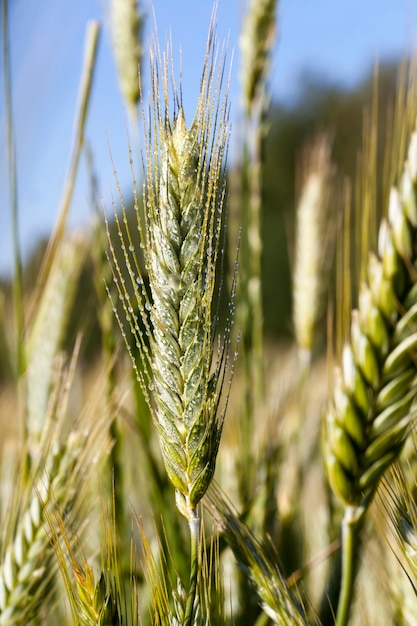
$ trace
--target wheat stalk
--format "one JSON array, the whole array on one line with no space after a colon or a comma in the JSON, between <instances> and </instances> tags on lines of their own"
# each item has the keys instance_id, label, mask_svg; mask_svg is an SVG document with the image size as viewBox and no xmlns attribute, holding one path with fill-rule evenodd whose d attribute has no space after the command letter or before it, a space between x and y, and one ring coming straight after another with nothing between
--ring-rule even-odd
<instances>
[{"instance_id":1,"label":"wheat stalk","mask_svg":"<svg viewBox=\"0 0 417 626\"><path fill-rule=\"evenodd\" d=\"M249 0L240 38L241 62L241 75L243 114L243 139L241 143L242 157L240 168L239 194L235 193L231 195L232 212L240 214L241 237L240 242L240 279L239 283L241 294L238 311L238 322L241 329L245 350L243 354L246 382L242 411L243 455L249 462L245 463L241 483L241 498L249 500L252 486L248 468L253 466L251 445L254 433L254 421L264 400L265 385L264 376L264 321L262 287L262 213L264 140L266 135L265 115L266 109L266 88L270 54L275 37L277 0Z\"/></svg>"},{"instance_id":2,"label":"wheat stalk","mask_svg":"<svg viewBox=\"0 0 417 626\"><path fill-rule=\"evenodd\" d=\"M5 111L7 135L6 143L8 172L8 181L10 189L10 203L12 227L14 272L13 277L13 291L14 311L16 327L16 346L17 364L16 371L18 376L22 375L26 367L24 342L20 341L24 331L24 323L25 325L23 298L23 272L18 225L18 207L16 153L12 105L12 93L10 47L8 8L7 0L2 0L2 38L3 66L5 105Z\"/></svg>"},{"instance_id":3,"label":"wheat stalk","mask_svg":"<svg viewBox=\"0 0 417 626\"><path fill-rule=\"evenodd\" d=\"M63 187L59 210L53 233L48 242L48 246L44 256L36 287L35 295L31 304L31 314L35 313L39 305L50 271L54 264L54 258L57 254L61 246L66 233L67 222L76 180L79 162L84 142L84 134L92 86L93 78L97 56L100 27L97 21L92 20L87 25L85 40L83 67L79 88L79 99L74 124L74 134L73 145L68 173Z\"/></svg>"}]
</instances>

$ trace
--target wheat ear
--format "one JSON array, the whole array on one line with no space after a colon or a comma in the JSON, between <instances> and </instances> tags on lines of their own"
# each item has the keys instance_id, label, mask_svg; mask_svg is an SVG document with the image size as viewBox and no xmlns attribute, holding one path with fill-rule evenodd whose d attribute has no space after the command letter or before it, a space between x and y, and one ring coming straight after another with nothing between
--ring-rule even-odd
<instances>
[{"instance_id":1,"label":"wheat ear","mask_svg":"<svg viewBox=\"0 0 417 626\"><path fill-rule=\"evenodd\" d=\"M124 585L122 581L122 566L120 562L119 534L116 524L114 493L112 511L106 506L103 511L101 528L102 542L101 569L97 577L80 549L78 538L69 532L59 512L49 519L52 535L53 545L63 578L74 623L80 626L89 626L93 624L99 626L117 626L127 624L137 626L139 619L137 608L137 591L133 575L129 584Z\"/></svg>"},{"instance_id":2,"label":"wheat ear","mask_svg":"<svg viewBox=\"0 0 417 626\"><path fill-rule=\"evenodd\" d=\"M132 114L136 117L136 107L140 97L139 74L143 53L141 42L141 34L143 29L144 21L142 14L138 11L138 0L110 0L110 22L112 43L121 92Z\"/></svg>"},{"instance_id":3,"label":"wheat ear","mask_svg":"<svg viewBox=\"0 0 417 626\"><path fill-rule=\"evenodd\" d=\"M306 147L302 167L302 187L296 215L296 227L295 258L293 282L293 323L301 362L310 362L313 345L315 327L322 308L324 286L326 238L325 233L329 231L326 223L328 215L328 203L329 197L328 188L331 171L331 146L328 136L321 134L316 137L312 144Z\"/></svg>"},{"instance_id":4,"label":"wheat ear","mask_svg":"<svg viewBox=\"0 0 417 626\"><path fill-rule=\"evenodd\" d=\"M216 270L220 254L224 185L223 168L228 136L228 113L227 98L219 102L223 67L216 73L214 65L213 34L211 31L196 113L191 124L187 129L181 100L175 92L173 121L169 116L168 71L165 58L163 92L160 87L160 64L154 57L152 63L152 137L148 137L144 224L138 214L138 222L151 293L145 292L135 249L127 225L124 234L118 219L119 232L136 302L132 301L114 253L115 277L127 320L141 355L141 360L132 359L138 378L152 409L167 473L177 492L177 505L187 519L194 519L196 507L212 479L225 413L219 406L225 371L227 338L220 346L218 359L213 366L216 327L215 298ZM142 325L134 314L134 303L138 307Z\"/></svg>"},{"instance_id":5,"label":"wheat ear","mask_svg":"<svg viewBox=\"0 0 417 626\"><path fill-rule=\"evenodd\" d=\"M33 463L41 445L42 434L45 430L45 421L48 414L48 405L50 398L54 373L56 369L56 357L61 346L72 305L76 287L84 260L86 256L86 242L81 236L77 235L63 240L61 247L53 259L48 277L32 326L27 348L28 372L27 370L26 426L28 441L28 449Z\"/></svg>"},{"instance_id":6,"label":"wheat ear","mask_svg":"<svg viewBox=\"0 0 417 626\"><path fill-rule=\"evenodd\" d=\"M246 17L243 24L240 44L242 59L242 69L241 76L243 96L243 106L247 116L251 117L254 107L262 100L265 81L269 68L269 59L272 47L275 40L276 21L275 17L278 0L250 0Z\"/></svg>"},{"instance_id":7,"label":"wheat ear","mask_svg":"<svg viewBox=\"0 0 417 626\"><path fill-rule=\"evenodd\" d=\"M417 315L417 295L415 238L417 226L417 133L413 132L399 191L395 187L391 190L387 219L382 220L378 240L378 255L370 255L367 271L367 280L363 282L360 289L358 310L352 312L350 342L343 347L342 368L337 371L333 400L328 409L325 421L325 459L329 480L334 493L345 503L345 514L342 526L343 565L342 588L337 617L338 626L346 625L353 588L357 534L361 519L374 495L383 474L400 453L416 415L417 375L416 358L417 334L415 330Z\"/></svg>"},{"instance_id":8,"label":"wheat ear","mask_svg":"<svg viewBox=\"0 0 417 626\"><path fill-rule=\"evenodd\" d=\"M57 447L52 453L46 469L36 484L28 505L21 517L12 540L5 550L0 568L0 625L27 625L36 615L41 605L44 604L54 576L53 555L46 527L46 511L57 504L64 510L71 506L75 495L74 485L71 480L80 452L86 443L73 436L65 448Z\"/></svg>"},{"instance_id":9,"label":"wheat ear","mask_svg":"<svg viewBox=\"0 0 417 626\"><path fill-rule=\"evenodd\" d=\"M416 258L414 241L417 227L417 132L412 137L400 189L393 188L391 192L387 220L383 220L379 233L378 256L372 254L369 259L367 281L361 285L358 310L353 311L352 316L350 344L344 345L342 367L338 370L333 400L327 413L325 438L326 444L326 464L333 491L348 505L366 504L372 496L383 473L396 457L401 449L416 413L417 373L414 350L417 345L417 335L415 328L417 312L416 276L414 265Z\"/></svg>"},{"instance_id":10,"label":"wheat ear","mask_svg":"<svg viewBox=\"0 0 417 626\"><path fill-rule=\"evenodd\" d=\"M1 551L0 570L0 625L25 626L38 617L41 609L49 610L56 568L51 541L51 533L56 532L48 525L56 510L60 510L69 524L75 522L82 507L81 493L85 496L89 471L110 449L108 430L108 415L97 416L97 402L101 396L99 387L92 401L77 419L70 434L66 432L66 423L69 392L73 378L79 349L79 344L67 369L61 367L57 381L50 396L48 413L37 461L32 466L32 483L27 486L26 465L22 469L22 484L17 486L20 504L12 503L8 510L9 520L0 544Z\"/></svg>"}]
</instances>

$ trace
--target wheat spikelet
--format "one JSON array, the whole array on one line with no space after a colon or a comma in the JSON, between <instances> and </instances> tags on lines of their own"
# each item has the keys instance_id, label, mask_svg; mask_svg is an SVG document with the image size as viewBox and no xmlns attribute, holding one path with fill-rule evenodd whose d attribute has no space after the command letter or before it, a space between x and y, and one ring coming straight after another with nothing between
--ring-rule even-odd
<instances>
[{"instance_id":1,"label":"wheat spikelet","mask_svg":"<svg viewBox=\"0 0 417 626\"><path fill-rule=\"evenodd\" d=\"M228 135L228 115L227 96L220 102L224 61L217 72L215 66L214 34L211 30L196 112L191 125L187 128L180 96L174 92L174 112L172 122L169 113L168 73L166 56L163 73L163 89L160 85L160 62L152 58L152 136L148 138L144 222L138 218L150 288L149 294L143 290L143 280L130 234L126 226L124 237L119 220L119 232L142 326L134 314L133 304L114 254L115 276L127 320L141 355L140 362L133 359L138 378L150 403L149 388L152 392L154 417L167 473L176 490L178 508L190 520L194 519L196 507L212 478L224 419L224 407L219 407L225 374L229 328L224 343L219 345L218 360L213 364L216 317L214 306L216 271L221 243L222 213L224 194L223 162L225 157ZM146 344L149 337L151 352Z\"/></svg>"},{"instance_id":2,"label":"wheat spikelet","mask_svg":"<svg viewBox=\"0 0 417 626\"><path fill-rule=\"evenodd\" d=\"M140 95L139 80L139 73L143 51L142 52L141 35L143 27L143 17L138 10L138 0L110 0L110 21L113 50L117 69L121 92L127 103L131 112L136 116L136 106L139 100Z\"/></svg>"},{"instance_id":3,"label":"wheat spikelet","mask_svg":"<svg viewBox=\"0 0 417 626\"><path fill-rule=\"evenodd\" d=\"M251 116L255 105L262 97L262 92L269 65L269 57L275 37L275 17L277 0L250 0L247 14L243 26L240 41L242 60L242 73L241 77L243 90L243 106L247 116Z\"/></svg>"},{"instance_id":4,"label":"wheat spikelet","mask_svg":"<svg viewBox=\"0 0 417 626\"><path fill-rule=\"evenodd\" d=\"M358 310L352 313L350 344L346 344L343 351L342 367L337 373L333 401L328 411L325 427L326 463L330 482L334 491L346 504L355 506L369 502L383 473L398 455L416 416L417 371L414 350L417 344L415 325L417 311L415 261L415 239L417 223L417 133L413 133L399 191L392 188L387 219L383 220L379 232L378 255L370 255L366 281L361 286Z\"/></svg>"}]
</instances>

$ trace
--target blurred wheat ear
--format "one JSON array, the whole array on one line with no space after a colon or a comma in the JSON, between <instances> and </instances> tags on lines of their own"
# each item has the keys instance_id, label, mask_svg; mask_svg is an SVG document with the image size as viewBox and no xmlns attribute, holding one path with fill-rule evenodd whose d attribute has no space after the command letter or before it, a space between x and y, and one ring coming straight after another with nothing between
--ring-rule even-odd
<instances>
[{"instance_id":1,"label":"blurred wheat ear","mask_svg":"<svg viewBox=\"0 0 417 626\"><path fill-rule=\"evenodd\" d=\"M242 56L242 69L241 74L243 105L246 115L251 117L255 108L261 105L264 95L265 83L269 68L270 54L275 40L277 0L250 0L246 17L243 26L240 41Z\"/></svg>"},{"instance_id":2,"label":"blurred wheat ear","mask_svg":"<svg viewBox=\"0 0 417 626\"><path fill-rule=\"evenodd\" d=\"M27 396L26 425L29 453L34 461L39 451L50 399L53 377L56 366L56 356L61 346L72 307L76 287L83 263L86 257L86 240L80 236L73 236L64 240L53 261L32 325L27 348L28 371L27 376Z\"/></svg>"},{"instance_id":3,"label":"blurred wheat ear","mask_svg":"<svg viewBox=\"0 0 417 626\"><path fill-rule=\"evenodd\" d=\"M323 309L323 297L325 289L326 254L328 258L332 256L329 238L332 229L328 227L329 211L330 180L332 171L330 138L324 134L320 134L305 148L301 174L302 180L301 193L296 216L296 235L293 282L293 320L296 340L298 345L301 362L310 362L313 348L316 323Z\"/></svg>"},{"instance_id":4,"label":"blurred wheat ear","mask_svg":"<svg viewBox=\"0 0 417 626\"><path fill-rule=\"evenodd\" d=\"M137 117L137 106L140 97L139 76L143 53L141 38L144 22L144 17L138 8L138 0L110 0L110 27L113 50L119 79L120 89L133 117Z\"/></svg>"},{"instance_id":5,"label":"blurred wheat ear","mask_svg":"<svg viewBox=\"0 0 417 626\"><path fill-rule=\"evenodd\" d=\"M73 378L76 360L76 355L68 368L63 368L51 392L39 453L31 468L30 482L23 468L22 481L15 484L16 493L13 501L2 518L2 530L0 560L0 624L16 626L30 624L42 614L51 613L51 603L55 587L56 565L48 531L48 522L57 509L64 512L67 525L78 523L82 513L82 502L87 493L89 471L102 455L107 455L110 446L108 432L107 417L97 417L97 394L93 406L87 405L85 411L75 422L69 435L66 422L68 394Z\"/></svg>"}]
</instances>

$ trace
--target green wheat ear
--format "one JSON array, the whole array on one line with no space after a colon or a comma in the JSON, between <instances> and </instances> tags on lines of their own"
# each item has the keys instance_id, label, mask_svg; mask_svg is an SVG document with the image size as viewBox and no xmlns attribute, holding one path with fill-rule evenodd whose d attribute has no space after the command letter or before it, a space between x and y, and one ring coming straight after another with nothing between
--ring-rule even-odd
<instances>
[{"instance_id":1,"label":"green wheat ear","mask_svg":"<svg viewBox=\"0 0 417 626\"><path fill-rule=\"evenodd\" d=\"M417 345L416 323L417 319L416 241L417 225L417 132L412 135L408 156L399 190L392 188L387 219L382 222L379 232L378 255L371 255L368 262L367 279L361 286L358 309L352 313L350 343L343 348L342 368L338 371L333 400L327 414L325 433L326 462L329 479L334 492L345 504L357 506L369 502L383 474L400 452L416 415L417 375L416 349Z\"/></svg>"},{"instance_id":2,"label":"green wheat ear","mask_svg":"<svg viewBox=\"0 0 417 626\"><path fill-rule=\"evenodd\" d=\"M216 323L215 302L218 283L216 277L222 251L223 206L225 193L223 172L228 140L228 113L227 90L222 90L224 54L220 68L216 70L214 34L211 28L196 111L191 124L187 126L181 98L176 91L169 94L168 53L163 64L153 55L151 67L152 101L151 110L150 133L145 133L147 145L143 220L136 200L140 243L149 280L149 291L144 290L144 282L137 257L140 245L135 245L124 218L124 229L117 218L125 264L129 272L134 298L129 294L116 258L113 252L114 274L126 317L141 357L132 359L138 379L151 406L167 473L176 490L177 506L188 520L195 519L195 510L213 476L224 418L224 407L221 400L227 361L230 327L223 340L215 343ZM172 119L170 113L170 100L174 102ZM214 358L214 345L218 346L217 359ZM139 320L133 312L139 310Z\"/></svg>"}]
</instances>

